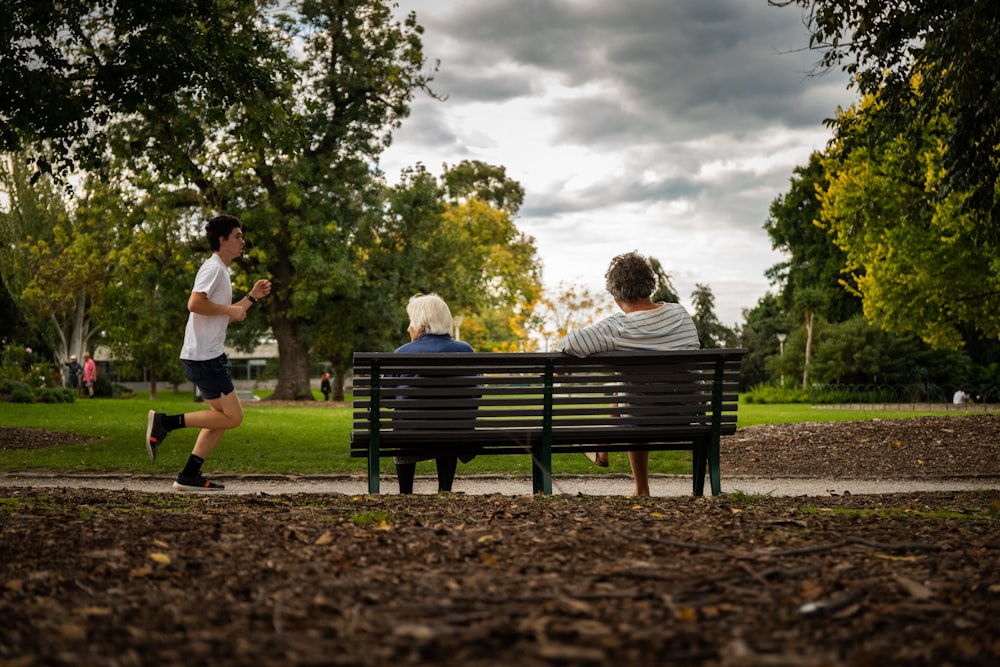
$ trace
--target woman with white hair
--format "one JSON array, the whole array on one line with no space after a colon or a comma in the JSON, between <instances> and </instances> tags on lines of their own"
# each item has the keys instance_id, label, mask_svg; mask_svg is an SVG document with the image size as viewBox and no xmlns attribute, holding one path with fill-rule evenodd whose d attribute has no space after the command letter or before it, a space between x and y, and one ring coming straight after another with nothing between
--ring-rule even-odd
<instances>
[{"instance_id":1,"label":"woman with white hair","mask_svg":"<svg viewBox=\"0 0 1000 667\"><path fill-rule=\"evenodd\" d=\"M450 310L444 300L435 294L413 296L409 301L406 308L409 319L408 332L412 341L394 350L398 353L466 353L473 352L472 347L465 342L453 339L451 335L452 321ZM413 493L416 463L424 459L420 457L394 457L401 494ZM451 491L458 460L456 456L436 457L436 463L438 482L438 492ZM470 458L462 457L466 463Z\"/></svg>"}]
</instances>

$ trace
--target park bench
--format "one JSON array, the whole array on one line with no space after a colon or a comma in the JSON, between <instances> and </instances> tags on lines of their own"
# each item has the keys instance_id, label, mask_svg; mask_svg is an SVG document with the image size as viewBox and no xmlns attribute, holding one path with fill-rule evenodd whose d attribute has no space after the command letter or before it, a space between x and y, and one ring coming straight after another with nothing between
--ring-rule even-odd
<instances>
[{"instance_id":1,"label":"park bench","mask_svg":"<svg viewBox=\"0 0 1000 667\"><path fill-rule=\"evenodd\" d=\"M703 496L707 470L713 496L721 493L719 450L720 436L735 433L740 365L745 349L716 349L650 352L612 352L578 358L559 353L429 353L425 354L355 353L354 358L354 394L351 456L366 458L369 493L380 493L380 459L400 455L431 457L446 455L531 455L533 493L552 493L552 455L598 451L661 450L691 450L693 458L693 494Z\"/></svg>"}]
</instances>

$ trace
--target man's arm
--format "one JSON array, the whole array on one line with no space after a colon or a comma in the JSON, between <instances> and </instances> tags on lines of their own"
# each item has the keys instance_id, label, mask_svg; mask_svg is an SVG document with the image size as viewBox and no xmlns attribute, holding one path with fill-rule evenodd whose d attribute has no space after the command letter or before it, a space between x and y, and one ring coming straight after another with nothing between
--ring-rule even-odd
<instances>
[{"instance_id":1,"label":"man's arm","mask_svg":"<svg viewBox=\"0 0 1000 667\"><path fill-rule=\"evenodd\" d=\"M249 300L245 297L235 304L227 305L214 303L208 299L207 293L203 292L192 292L189 298L188 305L188 310L195 314L206 316L227 316L230 322L243 320L246 316L246 309L250 304Z\"/></svg>"}]
</instances>

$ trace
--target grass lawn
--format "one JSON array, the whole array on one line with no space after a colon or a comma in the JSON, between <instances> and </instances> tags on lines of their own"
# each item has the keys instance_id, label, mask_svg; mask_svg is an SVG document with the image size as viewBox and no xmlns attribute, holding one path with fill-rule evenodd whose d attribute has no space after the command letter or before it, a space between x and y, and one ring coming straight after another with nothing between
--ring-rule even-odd
<instances>
[{"instance_id":1,"label":"grass lawn","mask_svg":"<svg viewBox=\"0 0 1000 667\"><path fill-rule=\"evenodd\" d=\"M96 438L88 444L29 450L5 449L0 441L0 471L40 471L171 474L181 468L191 450L197 433L194 429L175 430L165 442L156 461L149 460L144 447L147 410L152 409L172 414L207 409L194 402L192 392L161 391L154 402L143 391L129 399L81 399L72 404L0 404L0 426L57 430ZM226 434L205 467L213 472L276 474L364 474L366 461L349 457L350 408L310 407L269 407L263 403L244 403L245 419L240 427ZM847 410L816 408L800 404L769 405L740 403L738 426L777 423L871 419L890 419L944 413L927 411ZM460 468L461 474L497 474L531 475L528 456L483 456ZM629 472L626 455L613 453L609 469L597 469L580 455L554 455L554 471L558 474L600 474ZM689 452L657 452L651 456L651 473L691 473ZM419 464L417 474L433 474L433 461ZM391 459L382 462L383 470L393 470ZM952 410L948 414L965 414Z\"/></svg>"}]
</instances>

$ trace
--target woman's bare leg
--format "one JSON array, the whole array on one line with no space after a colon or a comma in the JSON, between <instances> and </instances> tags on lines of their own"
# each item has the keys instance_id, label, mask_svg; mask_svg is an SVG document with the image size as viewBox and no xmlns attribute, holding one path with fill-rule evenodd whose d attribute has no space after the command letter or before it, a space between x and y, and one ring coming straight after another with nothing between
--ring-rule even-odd
<instances>
[{"instance_id":1,"label":"woman's bare leg","mask_svg":"<svg viewBox=\"0 0 1000 667\"><path fill-rule=\"evenodd\" d=\"M629 451L628 456L635 483L635 496L641 496L646 497L650 496L649 482L648 477L648 469L649 451Z\"/></svg>"}]
</instances>

